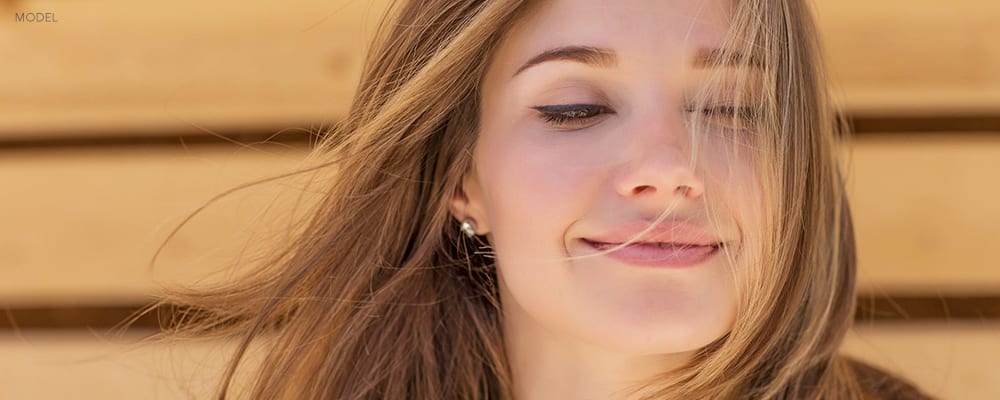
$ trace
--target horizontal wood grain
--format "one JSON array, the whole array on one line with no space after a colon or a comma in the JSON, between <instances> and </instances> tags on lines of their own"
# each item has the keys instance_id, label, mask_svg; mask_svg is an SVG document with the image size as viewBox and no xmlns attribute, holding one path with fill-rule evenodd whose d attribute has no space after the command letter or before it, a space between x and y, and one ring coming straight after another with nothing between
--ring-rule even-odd
<instances>
[{"instance_id":1,"label":"horizontal wood grain","mask_svg":"<svg viewBox=\"0 0 1000 400\"><path fill-rule=\"evenodd\" d=\"M276 198L294 196L301 186L276 183L237 193L210 207L167 246L154 270L147 269L150 258L176 224L212 197L245 181L280 174L304 160L305 149L198 146L185 148L123 147L6 152L0 159L0 180L5 186L4 207L0 207L0 274L0 302L7 304L144 304L160 283L192 283L229 265L240 254L260 249L243 244L269 228L258 223L268 204ZM986 251L1000 235L1000 188L995 183L994 171L1000 170L1000 136L925 135L902 138L896 135L871 135L855 140L853 156L844 162L849 172L848 188L854 212L859 250L859 283L861 290L874 296L994 296L1000 294L1000 267ZM268 212L281 216L281 207L271 207Z\"/></svg>"},{"instance_id":2,"label":"horizontal wood grain","mask_svg":"<svg viewBox=\"0 0 1000 400\"><path fill-rule=\"evenodd\" d=\"M995 175L1000 169L1000 136L968 135L866 135L855 140L852 153L845 163L848 174L847 188L852 206L858 245L859 269L859 286L863 291L875 294L1000 294L1000 263L989 253L1000 233L1000 186Z\"/></svg>"},{"instance_id":3,"label":"horizontal wood grain","mask_svg":"<svg viewBox=\"0 0 1000 400\"><path fill-rule=\"evenodd\" d=\"M32 329L56 330L77 329L110 330L123 328L157 330L173 327L173 321L178 321L183 316L197 315L205 310L186 308L182 309L175 305L117 303L113 304L27 306L0 308L0 330L15 330ZM855 320L860 324L905 322L912 323L972 321L976 322L991 321L1000 321L1000 296L926 296L922 297L906 296L876 295L869 293L860 293L857 298Z\"/></svg>"},{"instance_id":4,"label":"horizontal wood grain","mask_svg":"<svg viewBox=\"0 0 1000 400\"><path fill-rule=\"evenodd\" d=\"M939 321L982 321L991 320L1000 321L1000 296L994 295L977 296L935 295L911 296L863 292L858 296L855 316L855 320L861 323L874 322L916 322Z\"/></svg>"},{"instance_id":5,"label":"horizontal wood grain","mask_svg":"<svg viewBox=\"0 0 1000 400\"><path fill-rule=\"evenodd\" d=\"M910 136L930 133L939 135L945 133L974 133L978 135L994 135L1000 133L1000 109L994 113L978 113L948 114L947 112L929 113L920 115L892 114L874 114L866 115L862 113L844 115L848 125L848 131L854 135L861 135L895 133Z\"/></svg>"},{"instance_id":6,"label":"horizontal wood grain","mask_svg":"<svg viewBox=\"0 0 1000 400\"><path fill-rule=\"evenodd\" d=\"M124 337L113 338L86 331L28 331L0 333L0 380L0 398L44 400L69 399L87 400L146 399L176 400L204 399L211 398L227 357L235 348L232 342L220 340L194 341L179 343L142 343L144 333L134 333Z\"/></svg>"},{"instance_id":7,"label":"horizontal wood grain","mask_svg":"<svg viewBox=\"0 0 1000 400\"><path fill-rule=\"evenodd\" d=\"M6 55L0 73L0 140L21 140L27 137L64 137L157 134L164 131L194 135L264 126L304 128L333 123L343 117L356 84L367 43L387 1L309 0L240 2L235 0L216 0L208 3L192 0L144 4L123 0L97 0L84 3L49 0L25 0L1 3L6 16L25 11L52 12L58 23L24 23L6 17L0 20L0 54ZM814 0L838 102L851 113L869 115L996 114L1000 108L1000 55L1000 24L1000 3L989 0L955 0L943 11L939 2L928 0L889 0L873 3L861 0Z\"/></svg>"},{"instance_id":8,"label":"horizontal wood grain","mask_svg":"<svg viewBox=\"0 0 1000 400\"><path fill-rule=\"evenodd\" d=\"M175 147L179 145L250 145L256 143L280 144L300 148L311 148L336 127L334 123L300 128L290 127L266 127L219 129L199 133L165 130L159 131L145 130L140 134L104 130L87 134L54 137L50 136L0 137L0 153L25 150L130 147ZM1000 134L1000 113L993 115L986 114L909 116L905 115L865 115L847 114L843 115L848 131L854 136L880 135L891 133L907 136L928 134L935 135L959 133L989 136Z\"/></svg>"},{"instance_id":9,"label":"horizontal wood grain","mask_svg":"<svg viewBox=\"0 0 1000 400\"><path fill-rule=\"evenodd\" d=\"M903 377L916 384L922 391L942 399L958 399L983 400L1000 398L1000 368L996 368L996 360L1000 358L1000 324L993 322L960 322L946 321L935 323L905 324L860 324L846 338L843 348L843 352L873 364Z\"/></svg>"},{"instance_id":10,"label":"horizontal wood grain","mask_svg":"<svg viewBox=\"0 0 1000 400\"><path fill-rule=\"evenodd\" d=\"M135 134L165 130L204 134L205 130L263 126L286 127L332 123L343 116L357 82L367 42L388 1L325 0L261 1L214 0L210 2L187 0L142 4L124 0L98 0L83 2L48 0L27 0L1 4L5 17L0 20L0 52L6 61L0 65L0 133L2 137L91 135L103 132ZM59 21L52 23L15 22L12 13L24 11L52 12Z\"/></svg>"},{"instance_id":11,"label":"horizontal wood grain","mask_svg":"<svg viewBox=\"0 0 1000 400\"><path fill-rule=\"evenodd\" d=\"M224 340L206 340L179 342L143 342L144 333L136 332L113 339L87 331L7 331L0 334L0 398L48 400L52 399L107 400L149 398L166 400L177 399L208 398L234 344ZM1000 359L1000 325L993 323L927 323L918 324L858 326L848 337L843 348L845 353L860 358L912 381L929 393L944 399L983 400L1000 398L1000 369L996 368L995 360ZM251 361L258 358L260 346L251 351Z\"/></svg>"},{"instance_id":12,"label":"horizontal wood grain","mask_svg":"<svg viewBox=\"0 0 1000 400\"><path fill-rule=\"evenodd\" d=\"M875 2L860 0L812 0L830 68L834 91L844 108L858 114L903 114L917 116L927 114L957 114L981 112L996 112L1000 107L1000 48L1000 25L995 23L1000 17L1000 3L989 0L956 0L943 9L940 2L932 0L887 0Z\"/></svg>"},{"instance_id":13,"label":"horizontal wood grain","mask_svg":"<svg viewBox=\"0 0 1000 400\"><path fill-rule=\"evenodd\" d=\"M253 240L281 234L282 221L268 210L281 209L283 216L302 190L293 179L259 185L223 198L195 218L168 243L154 266L149 263L170 232L187 217L216 196L243 183L280 174L302 162L304 151L272 146L249 148L208 146L170 149L155 147L13 152L0 157L0 180L5 186L0 214L0 274L0 304L101 304L132 303L150 298L160 284L182 283L190 284L213 277L224 279L223 269L240 254L254 255L257 249L244 246Z\"/></svg>"}]
</instances>

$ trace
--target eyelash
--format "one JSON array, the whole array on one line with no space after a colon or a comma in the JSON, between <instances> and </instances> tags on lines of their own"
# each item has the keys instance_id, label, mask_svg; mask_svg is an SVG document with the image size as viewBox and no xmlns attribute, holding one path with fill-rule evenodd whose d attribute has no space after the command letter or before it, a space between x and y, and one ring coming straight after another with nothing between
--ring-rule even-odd
<instances>
[{"instance_id":1,"label":"eyelash","mask_svg":"<svg viewBox=\"0 0 1000 400\"><path fill-rule=\"evenodd\" d=\"M610 113L615 113L609 108L604 106L592 104L563 104L561 105L546 105L531 107L537 111L545 122L559 128L579 128L585 126L593 119L603 114Z\"/></svg>"},{"instance_id":2,"label":"eyelash","mask_svg":"<svg viewBox=\"0 0 1000 400\"><path fill-rule=\"evenodd\" d=\"M563 129L583 129L592 120L603 114L614 114L613 110L605 106L593 104L563 104L559 105L545 105L531 107L539 112L541 119L552 126ZM718 105L704 108L700 110L704 116L732 119L738 118L747 121L756 120L759 111L753 107L738 107L731 105ZM699 110L689 107L684 110L690 114Z\"/></svg>"},{"instance_id":3,"label":"eyelash","mask_svg":"<svg viewBox=\"0 0 1000 400\"><path fill-rule=\"evenodd\" d=\"M759 115L759 110L754 107L739 107L732 105L717 105L701 109L702 115L710 117L718 117L730 119L740 119L744 121L752 121L757 119ZM684 110L689 113L697 112L694 108L689 107Z\"/></svg>"}]
</instances>

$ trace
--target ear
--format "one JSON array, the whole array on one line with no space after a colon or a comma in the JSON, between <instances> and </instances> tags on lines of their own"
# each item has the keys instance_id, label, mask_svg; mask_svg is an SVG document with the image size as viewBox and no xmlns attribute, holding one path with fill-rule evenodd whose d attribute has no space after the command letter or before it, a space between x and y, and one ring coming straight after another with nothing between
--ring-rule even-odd
<instances>
[{"instance_id":1,"label":"ear","mask_svg":"<svg viewBox=\"0 0 1000 400\"><path fill-rule=\"evenodd\" d=\"M483 201L483 193L477 176L473 169L463 175L459 190L453 195L449 207L452 214L460 224L465 218L472 218L476 226L476 234L483 235L490 231L488 218L485 211L485 207Z\"/></svg>"}]
</instances>

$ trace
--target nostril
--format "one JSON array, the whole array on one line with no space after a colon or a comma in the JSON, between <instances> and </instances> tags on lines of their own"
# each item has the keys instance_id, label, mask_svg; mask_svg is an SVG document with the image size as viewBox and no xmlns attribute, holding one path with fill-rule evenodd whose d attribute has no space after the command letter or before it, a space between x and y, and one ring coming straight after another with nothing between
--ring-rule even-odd
<instances>
[{"instance_id":1,"label":"nostril","mask_svg":"<svg viewBox=\"0 0 1000 400\"><path fill-rule=\"evenodd\" d=\"M655 187L648 185L643 185L637 187L633 189L633 193L635 194L639 194L645 191L648 191L655 192Z\"/></svg>"}]
</instances>

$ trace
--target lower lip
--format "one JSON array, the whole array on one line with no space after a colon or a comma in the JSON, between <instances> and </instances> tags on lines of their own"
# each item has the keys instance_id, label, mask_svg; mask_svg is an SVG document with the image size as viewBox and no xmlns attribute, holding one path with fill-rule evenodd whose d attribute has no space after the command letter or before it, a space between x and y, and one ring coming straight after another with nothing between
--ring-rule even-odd
<instances>
[{"instance_id":1,"label":"lower lip","mask_svg":"<svg viewBox=\"0 0 1000 400\"><path fill-rule=\"evenodd\" d=\"M606 254L610 257L625 263L637 266L650 267L662 267L679 268L696 266L706 261L715 255L719 250L719 246L694 246L676 247L668 246L660 247L649 245L633 244ZM603 251L618 245L594 242L583 240L589 247Z\"/></svg>"}]
</instances>

